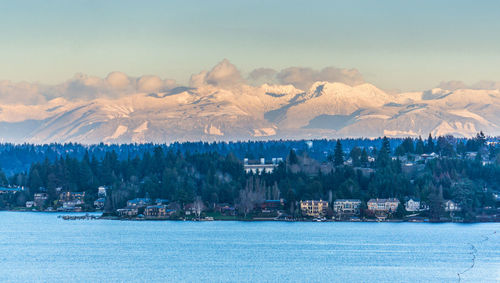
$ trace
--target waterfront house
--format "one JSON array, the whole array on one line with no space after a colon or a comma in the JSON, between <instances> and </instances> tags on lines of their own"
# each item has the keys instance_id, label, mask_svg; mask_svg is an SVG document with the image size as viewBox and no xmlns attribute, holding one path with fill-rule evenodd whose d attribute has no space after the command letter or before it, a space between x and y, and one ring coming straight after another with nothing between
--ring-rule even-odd
<instances>
[{"instance_id":1,"label":"waterfront house","mask_svg":"<svg viewBox=\"0 0 500 283\"><path fill-rule=\"evenodd\" d=\"M392 213L396 211L400 203L398 199L394 198L382 199L377 199L379 198L375 199L370 199L367 203L368 210L374 212L379 212Z\"/></svg>"},{"instance_id":2,"label":"waterfront house","mask_svg":"<svg viewBox=\"0 0 500 283\"><path fill-rule=\"evenodd\" d=\"M26 208L31 208L35 205L34 201L26 201L25 206L26 204Z\"/></svg>"},{"instance_id":3,"label":"waterfront house","mask_svg":"<svg viewBox=\"0 0 500 283\"><path fill-rule=\"evenodd\" d=\"M167 206L165 205L149 205L151 206L147 206L144 211L144 216L148 218L166 218L167 216Z\"/></svg>"},{"instance_id":4,"label":"waterfront house","mask_svg":"<svg viewBox=\"0 0 500 283\"><path fill-rule=\"evenodd\" d=\"M336 201L335 199L333 206L333 210L337 215L342 216L349 216L358 215L360 211L361 204L361 200L357 199L337 199Z\"/></svg>"},{"instance_id":5,"label":"waterfront house","mask_svg":"<svg viewBox=\"0 0 500 283\"><path fill-rule=\"evenodd\" d=\"M150 198L136 198L128 201L127 202L127 207L138 207L136 208L144 207L152 203Z\"/></svg>"},{"instance_id":6,"label":"waterfront house","mask_svg":"<svg viewBox=\"0 0 500 283\"><path fill-rule=\"evenodd\" d=\"M215 205L214 210L219 212L223 215L230 216L234 216L236 215L236 211L235 207L227 203L219 203Z\"/></svg>"},{"instance_id":7,"label":"waterfront house","mask_svg":"<svg viewBox=\"0 0 500 283\"><path fill-rule=\"evenodd\" d=\"M459 204L451 200L448 200L444 202L444 208L446 212L452 212L461 211L461 208Z\"/></svg>"},{"instance_id":8,"label":"waterfront house","mask_svg":"<svg viewBox=\"0 0 500 283\"><path fill-rule=\"evenodd\" d=\"M406 211L413 212L420 211L421 209L421 203L419 199L413 198L409 198L405 203L405 207Z\"/></svg>"},{"instance_id":9,"label":"waterfront house","mask_svg":"<svg viewBox=\"0 0 500 283\"><path fill-rule=\"evenodd\" d=\"M117 209L117 214L122 217L134 217L138 215L138 208L132 208L128 207L128 208Z\"/></svg>"},{"instance_id":10,"label":"waterfront house","mask_svg":"<svg viewBox=\"0 0 500 283\"><path fill-rule=\"evenodd\" d=\"M284 203L285 205L284 199L281 199L277 200L266 200L262 203L260 205L262 212L273 212L284 209Z\"/></svg>"},{"instance_id":11,"label":"waterfront house","mask_svg":"<svg viewBox=\"0 0 500 283\"><path fill-rule=\"evenodd\" d=\"M35 193L34 196L34 205L38 207L39 207L44 205L48 198L48 194L46 193Z\"/></svg>"},{"instance_id":12,"label":"waterfront house","mask_svg":"<svg viewBox=\"0 0 500 283\"><path fill-rule=\"evenodd\" d=\"M73 202L77 205L79 205L84 204L85 192L64 192L60 194L59 199L62 202Z\"/></svg>"},{"instance_id":13,"label":"waterfront house","mask_svg":"<svg viewBox=\"0 0 500 283\"><path fill-rule=\"evenodd\" d=\"M307 200L303 201L300 201L300 208L303 214L307 216L314 217L318 217L323 216L327 214L328 206L328 202L320 200Z\"/></svg>"},{"instance_id":14,"label":"waterfront house","mask_svg":"<svg viewBox=\"0 0 500 283\"><path fill-rule=\"evenodd\" d=\"M98 198L98 199L94 201L94 206L95 208L100 210L104 208L105 202L105 198L101 197L103 198Z\"/></svg>"}]
</instances>

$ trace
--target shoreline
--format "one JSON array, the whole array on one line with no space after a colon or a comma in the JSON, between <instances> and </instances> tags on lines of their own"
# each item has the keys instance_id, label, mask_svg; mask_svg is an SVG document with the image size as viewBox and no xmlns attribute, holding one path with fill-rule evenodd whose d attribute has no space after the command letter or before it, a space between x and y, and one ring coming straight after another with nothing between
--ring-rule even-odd
<instances>
[{"instance_id":1,"label":"shoreline","mask_svg":"<svg viewBox=\"0 0 500 283\"><path fill-rule=\"evenodd\" d=\"M446 220L436 221L432 221L429 219L418 220L404 219L391 219L387 220L367 219L361 219L353 221L345 220L340 220L326 219L322 220L308 219L298 219L290 220L270 218L240 219L237 218L233 219L205 219L181 218L177 219L159 218L149 218L143 217L129 218L125 218L117 216L102 216L102 211L81 211L77 212L73 211L61 211L53 210L55 211L11 210L0 210L7 212L16 212L39 213L68 214L66 215L60 215L57 217L62 218L66 217L68 218L63 220L99 220L142 221L172 221L195 222L231 221L240 222L318 222L322 223L329 222L354 223L433 223L431 224L448 223L475 224L480 223L500 223L500 221L467 221L463 220L459 221ZM93 214L101 214L101 216L97 216Z\"/></svg>"}]
</instances>

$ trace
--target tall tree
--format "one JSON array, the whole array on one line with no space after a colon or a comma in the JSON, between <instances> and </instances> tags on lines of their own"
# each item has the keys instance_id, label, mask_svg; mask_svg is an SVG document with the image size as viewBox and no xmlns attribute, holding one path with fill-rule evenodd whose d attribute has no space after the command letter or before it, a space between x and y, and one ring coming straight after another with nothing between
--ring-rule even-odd
<instances>
[{"instance_id":1,"label":"tall tree","mask_svg":"<svg viewBox=\"0 0 500 283\"><path fill-rule=\"evenodd\" d=\"M344 154L340 140L338 138L334 151L334 165L337 166L343 165L344 161Z\"/></svg>"}]
</instances>

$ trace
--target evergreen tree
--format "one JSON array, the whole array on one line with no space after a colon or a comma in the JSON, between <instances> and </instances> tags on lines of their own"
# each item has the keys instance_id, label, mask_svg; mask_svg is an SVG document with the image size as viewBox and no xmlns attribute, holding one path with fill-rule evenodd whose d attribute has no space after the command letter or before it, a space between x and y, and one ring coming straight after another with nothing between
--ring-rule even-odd
<instances>
[{"instance_id":1,"label":"evergreen tree","mask_svg":"<svg viewBox=\"0 0 500 283\"><path fill-rule=\"evenodd\" d=\"M339 139L337 142L334 151L334 165L337 166L343 165L344 161L344 154L342 149L342 145Z\"/></svg>"}]
</instances>

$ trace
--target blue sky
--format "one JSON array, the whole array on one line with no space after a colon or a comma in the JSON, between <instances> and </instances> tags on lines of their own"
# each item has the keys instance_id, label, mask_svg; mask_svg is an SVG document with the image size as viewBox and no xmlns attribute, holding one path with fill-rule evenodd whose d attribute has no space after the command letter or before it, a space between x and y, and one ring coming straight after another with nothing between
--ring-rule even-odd
<instances>
[{"instance_id":1,"label":"blue sky","mask_svg":"<svg viewBox=\"0 0 500 283\"><path fill-rule=\"evenodd\" d=\"M309 67L319 69L329 66L358 69L368 81L387 89L418 90L432 88L441 81L460 80L471 83L481 80L500 80L500 1L274 1L77 1L4 1L0 2L0 80L59 83L79 72L102 77L112 71L121 71L133 76L152 74L177 80L181 83L187 82L191 74L210 68L225 57L245 73L260 67L280 69L292 66Z\"/></svg>"}]
</instances>

